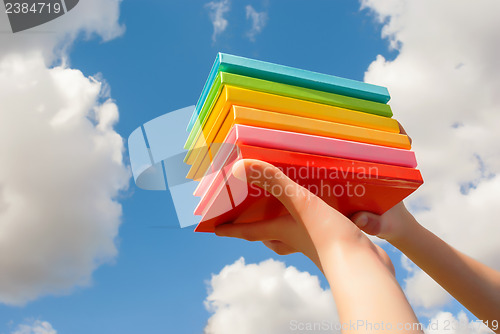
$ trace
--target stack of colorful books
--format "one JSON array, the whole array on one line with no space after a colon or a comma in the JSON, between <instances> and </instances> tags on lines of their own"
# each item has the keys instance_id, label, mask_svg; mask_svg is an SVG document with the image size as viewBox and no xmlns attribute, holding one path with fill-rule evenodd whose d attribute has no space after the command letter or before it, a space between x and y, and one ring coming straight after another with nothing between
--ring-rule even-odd
<instances>
[{"instance_id":1,"label":"stack of colorful books","mask_svg":"<svg viewBox=\"0 0 500 334\"><path fill-rule=\"evenodd\" d=\"M286 210L277 199L268 192L235 178L231 173L232 164L241 159L258 159L276 166L292 179L344 214L350 215L358 211L369 211L382 214L417 189L423 182L408 136L400 132L399 123L395 120L388 102L390 98L387 88L361 82L270 63L219 53L188 125L189 136L185 145L187 151L185 162L191 166L187 177L200 182L194 194L200 197L200 202L194 213L201 216L201 221L194 231L213 232L216 225L229 222L239 223L254 222L286 214Z\"/></svg>"}]
</instances>

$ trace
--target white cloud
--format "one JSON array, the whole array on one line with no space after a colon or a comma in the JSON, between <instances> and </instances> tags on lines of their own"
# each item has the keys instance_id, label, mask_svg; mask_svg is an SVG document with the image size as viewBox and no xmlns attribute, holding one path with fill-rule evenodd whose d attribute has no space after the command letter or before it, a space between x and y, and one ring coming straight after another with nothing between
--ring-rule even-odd
<instances>
[{"instance_id":1,"label":"white cloud","mask_svg":"<svg viewBox=\"0 0 500 334\"><path fill-rule=\"evenodd\" d=\"M53 63L68 56L64 52L78 35L90 36L96 34L106 41L121 34L124 28L118 23L120 0L89 0L80 2L72 11L49 23L25 32L16 34L7 33L9 28L5 19L0 21L0 42L2 46L0 55L0 231L0 303L20 305L44 295L70 292L74 286L84 286L90 284L92 272L100 265L113 260L117 254L116 240L121 216L121 206L117 201L117 195L128 186L129 172L123 161L123 139L113 129L119 117L117 105L109 98L109 88L99 79L84 76L80 71L65 66L49 67Z\"/></svg>"},{"instance_id":2,"label":"white cloud","mask_svg":"<svg viewBox=\"0 0 500 334\"><path fill-rule=\"evenodd\" d=\"M338 323L338 317L331 291L322 289L316 276L312 276L306 272L301 272L293 267L285 267L284 263L270 259L258 264L245 264L245 259L241 258L234 263L223 268L219 274L214 275L209 283L209 294L205 302L207 308L212 314L205 329L206 334L252 333L275 334L295 332L305 332L299 328L315 327L320 330L310 332L319 333L335 333L335 323Z\"/></svg>"},{"instance_id":3,"label":"white cloud","mask_svg":"<svg viewBox=\"0 0 500 334\"><path fill-rule=\"evenodd\" d=\"M52 326L49 322L37 320L33 321L29 321L24 324L20 324L11 334L57 334L57 332Z\"/></svg>"},{"instance_id":4,"label":"white cloud","mask_svg":"<svg viewBox=\"0 0 500 334\"><path fill-rule=\"evenodd\" d=\"M121 207L114 198L128 185L129 173L122 161L123 140L112 128L118 119L118 109L113 101L100 95L102 84L94 79L85 77L80 71L59 67L49 69L45 67L43 58L39 55L30 57L12 56L0 61L0 165L0 273L0 302L11 304L22 304L44 294L68 291L73 285L88 285L93 270L98 266L113 259L117 253L115 242L120 222Z\"/></svg>"},{"instance_id":5,"label":"white cloud","mask_svg":"<svg viewBox=\"0 0 500 334\"><path fill-rule=\"evenodd\" d=\"M421 270L416 270L410 277L405 280L406 285L405 292L408 298L415 307L423 308L422 313L427 314L429 310L434 310L448 303L451 299L450 295L441 287L424 272Z\"/></svg>"},{"instance_id":6,"label":"white cloud","mask_svg":"<svg viewBox=\"0 0 500 334\"><path fill-rule=\"evenodd\" d=\"M435 312L440 307L446 304L450 301L450 295L424 272L417 267L406 255L402 254L401 257L401 264L403 269L406 270L409 275L404 281L406 285L405 293L410 301L411 300L414 307L418 307L422 314L425 315L431 314L431 312Z\"/></svg>"},{"instance_id":7,"label":"white cloud","mask_svg":"<svg viewBox=\"0 0 500 334\"><path fill-rule=\"evenodd\" d=\"M255 38L257 34L261 33L263 29L267 23L268 17L267 13L265 11L261 12L257 12L251 5L247 5L246 8L246 18L251 21L252 25L251 29L249 30L247 34L248 38L252 41L255 41Z\"/></svg>"},{"instance_id":8,"label":"white cloud","mask_svg":"<svg viewBox=\"0 0 500 334\"><path fill-rule=\"evenodd\" d=\"M211 1L205 5L209 12L209 17L213 25L213 29L214 29L212 37L213 42L215 42L218 35L225 31L228 25L228 21L226 20L224 16L230 9L230 0L221 0L219 1Z\"/></svg>"},{"instance_id":9,"label":"white cloud","mask_svg":"<svg viewBox=\"0 0 500 334\"><path fill-rule=\"evenodd\" d=\"M448 312L441 312L431 319L429 323L426 327L425 334L472 334L493 333L485 325L477 321L473 320L469 320L467 316L464 312L460 312L456 317Z\"/></svg>"},{"instance_id":10,"label":"white cloud","mask_svg":"<svg viewBox=\"0 0 500 334\"><path fill-rule=\"evenodd\" d=\"M362 0L362 7L372 10L383 25L383 34L399 52L398 56L392 61L379 56L370 66L365 76L366 81L388 86L392 97L391 103L396 118L400 120L412 137L425 183L408 201L419 221L424 225L457 248L499 270L500 262L497 255L500 251L497 237L500 233L500 225L495 223L500 213L497 196L500 192L500 152L497 144L500 140L500 94L500 46L497 42L500 37L500 23L496 14L500 9L500 2L493 0L483 0L468 2L421 0L415 1ZM446 300L441 289L419 270L414 270L408 280L406 289L414 305L430 308L442 305Z\"/></svg>"},{"instance_id":11,"label":"white cloud","mask_svg":"<svg viewBox=\"0 0 500 334\"><path fill-rule=\"evenodd\" d=\"M106 42L124 33L125 27L119 23L120 9L121 0L87 0L79 2L77 6L67 13L54 20L40 26L15 34L9 33L10 29L9 23L5 13L0 13L0 15L5 15L0 21L0 46L0 58L8 54L16 53L21 54L37 53L41 52L43 54L46 64L50 64L65 54L65 50L70 47L76 37L83 35L86 39L96 34Z\"/></svg>"}]
</instances>

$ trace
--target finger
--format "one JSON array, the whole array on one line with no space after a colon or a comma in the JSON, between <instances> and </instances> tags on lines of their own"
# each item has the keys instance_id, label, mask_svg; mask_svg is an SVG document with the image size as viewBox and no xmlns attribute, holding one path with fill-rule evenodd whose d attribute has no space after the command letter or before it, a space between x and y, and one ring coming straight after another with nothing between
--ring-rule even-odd
<instances>
[{"instance_id":1,"label":"finger","mask_svg":"<svg viewBox=\"0 0 500 334\"><path fill-rule=\"evenodd\" d=\"M351 219L357 227L368 234L377 236L376 235L380 234L382 226L381 221L381 216L368 212L358 212L351 217Z\"/></svg>"},{"instance_id":2,"label":"finger","mask_svg":"<svg viewBox=\"0 0 500 334\"><path fill-rule=\"evenodd\" d=\"M306 210L310 207L310 201L317 197L306 189L293 181L279 169L269 163L257 160L249 159L246 159L236 162L232 169L233 175L237 178L256 185L265 190L278 199L296 219Z\"/></svg>"},{"instance_id":3,"label":"finger","mask_svg":"<svg viewBox=\"0 0 500 334\"><path fill-rule=\"evenodd\" d=\"M250 223L231 223L219 225L215 227L215 234L218 236L239 238L250 241L256 241L279 240L283 237L286 226L289 222L290 217L287 215L285 216L281 216L273 219Z\"/></svg>"},{"instance_id":4,"label":"finger","mask_svg":"<svg viewBox=\"0 0 500 334\"><path fill-rule=\"evenodd\" d=\"M286 255L298 252L293 248L287 245L280 241L276 240L268 240L263 242L264 245L272 250L279 255Z\"/></svg>"},{"instance_id":5,"label":"finger","mask_svg":"<svg viewBox=\"0 0 500 334\"><path fill-rule=\"evenodd\" d=\"M410 144L411 146L412 142L412 139L407 133L402 124L398 121L398 122L400 133L401 134L407 135L408 139L409 137Z\"/></svg>"}]
</instances>

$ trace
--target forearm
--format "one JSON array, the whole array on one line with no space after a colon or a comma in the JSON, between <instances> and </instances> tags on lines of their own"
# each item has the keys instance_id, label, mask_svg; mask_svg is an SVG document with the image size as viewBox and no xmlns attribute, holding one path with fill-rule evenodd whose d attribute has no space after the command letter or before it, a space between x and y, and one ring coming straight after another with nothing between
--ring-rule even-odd
<instances>
[{"instance_id":1,"label":"forearm","mask_svg":"<svg viewBox=\"0 0 500 334\"><path fill-rule=\"evenodd\" d=\"M405 222L409 227L406 234L396 240L388 240L399 249L469 310L481 320L491 322L495 320L500 322L500 274L492 269L460 252L420 225L413 217L408 217L412 221Z\"/></svg>"},{"instance_id":2,"label":"forearm","mask_svg":"<svg viewBox=\"0 0 500 334\"><path fill-rule=\"evenodd\" d=\"M375 331L377 325L385 333L423 333L419 327L418 321L406 298L394 276L383 263L373 248L361 243L336 243L332 247L318 251L325 275L330 284L337 307L342 325L355 324L357 326L347 326L342 333L370 333ZM407 328L414 328L413 332Z\"/></svg>"}]
</instances>

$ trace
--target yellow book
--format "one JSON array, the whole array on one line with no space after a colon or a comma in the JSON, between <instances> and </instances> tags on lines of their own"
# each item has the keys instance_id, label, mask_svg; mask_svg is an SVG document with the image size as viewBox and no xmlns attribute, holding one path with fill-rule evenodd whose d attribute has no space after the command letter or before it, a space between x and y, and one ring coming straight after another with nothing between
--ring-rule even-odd
<instances>
[{"instance_id":1,"label":"yellow book","mask_svg":"<svg viewBox=\"0 0 500 334\"><path fill-rule=\"evenodd\" d=\"M229 85L225 85L222 91L203 126L194 137L195 138L187 148L189 150L184 161L188 164L192 164L194 160L193 153L198 151L211 142L221 126L230 109L233 105L237 105L292 115L351 125L395 133L399 133L399 125L397 121L391 118L366 113L297 99L265 93L234 87Z\"/></svg>"}]
</instances>

